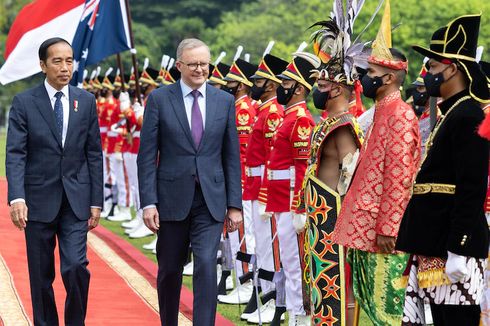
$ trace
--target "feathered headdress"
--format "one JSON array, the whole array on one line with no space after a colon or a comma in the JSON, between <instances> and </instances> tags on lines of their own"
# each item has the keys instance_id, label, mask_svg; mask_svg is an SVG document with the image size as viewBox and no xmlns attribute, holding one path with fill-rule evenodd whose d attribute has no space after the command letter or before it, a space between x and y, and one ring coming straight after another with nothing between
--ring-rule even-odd
<instances>
[{"instance_id":1,"label":"feathered headdress","mask_svg":"<svg viewBox=\"0 0 490 326\"><path fill-rule=\"evenodd\" d=\"M333 9L330 15L330 19L313 24L310 28L319 27L319 29L312 34L313 45L316 55L321 59L322 63L321 69L315 72L319 78L324 78L330 81L352 85L357 78L357 74L356 67L367 69L368 51L364 51L369 43L362 43L357 40L372 22L376 14L379 10L383 1L381 0L375 12L370 19L368 24L357 37L354 41L353 34L354 23L360 12L364 4L365 0L347 0L344 8L344 0L335 0L333 4Z\"/></svg>"}]
</instances>

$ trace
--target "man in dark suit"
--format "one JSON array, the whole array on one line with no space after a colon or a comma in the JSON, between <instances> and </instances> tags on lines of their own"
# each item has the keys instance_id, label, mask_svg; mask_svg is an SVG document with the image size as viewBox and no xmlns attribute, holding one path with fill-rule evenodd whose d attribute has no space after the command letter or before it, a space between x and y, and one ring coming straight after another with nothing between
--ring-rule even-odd
<instances>
[{"instance_id":1,"label":"man in dark suit","mask_svg":"<svg viewBox=\"0 0 490 326\"><path fill-rule=\"evenodd\" d=\"M25 231L34 320L35 325L59 325L52 284L55 277L54 252L57 238L59 246L62 279L67 293L65 304L65 325L84 325L87 303L90 274L87 268L87 232L98 224L103 201L102 168L102 156L95 100L91 94L68 84L72 76L73 64L73 50L68 42L60 38L52 38L43 42L39 49L40 65L46 78L43 84L15 96L10 111L6 150L6 171L8 183L8 198L11 218L16 227Z\"/></svg>"},{"instance_id":2,"label":"man in dark suit","mask_svg":"<svg viewBox=\"0 0 490 326\"><path fill-rule=\"evenodd\" d=\"M189 244L193 247L194 273L193 278L194 298L193 321L195 325L214 326L217 294L216 258L219 241L225 219L229 230L236 230L242 220L239 147L235 121L234 97L206 84L210 59L209 47L198 39L184 39L177 48L177 67L181 73L181 79L176 83L153 91L147 100L138 157L138 172L141 202L145 224L154 232L158 232L157 255L159 268L157 282L161 320L162 324L169 326L177 325L182 274Z\"/></svg>"}]
</instances>

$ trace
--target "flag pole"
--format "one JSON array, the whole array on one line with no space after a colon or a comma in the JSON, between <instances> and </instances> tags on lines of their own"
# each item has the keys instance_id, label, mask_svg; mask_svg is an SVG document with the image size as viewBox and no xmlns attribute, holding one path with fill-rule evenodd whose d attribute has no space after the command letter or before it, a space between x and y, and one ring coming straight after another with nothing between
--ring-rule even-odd
<instances>
[{"instance_id":1,"label":"flag pole","mask_svg":"<svg viewBox=\"0 0 490 326\"><path fill-rule=\"evenodd\" d=\"M125 92L126 90L125 83L124 70L121 59L120 53L117 53L116 55L116 59L118 68L119 68L122 85L121 86L122 91Z\"/></svg>"},{"instance_id":2,"label":"flag pole","mask_svg":"<svg viewBox=\"0 0 490 326\"><path fill-rule=\"evenodd\" d=\"M136 57L136 50L134 46L134 37L132 29L132 23L130 9L129 4L129 0L125 0L126 10L128 25L131 51L133 67L134 67L135 81L135 92L137 101L141 104L141 92L139 82L139 78L138 65Z\"/></svg>"}]
</instances>

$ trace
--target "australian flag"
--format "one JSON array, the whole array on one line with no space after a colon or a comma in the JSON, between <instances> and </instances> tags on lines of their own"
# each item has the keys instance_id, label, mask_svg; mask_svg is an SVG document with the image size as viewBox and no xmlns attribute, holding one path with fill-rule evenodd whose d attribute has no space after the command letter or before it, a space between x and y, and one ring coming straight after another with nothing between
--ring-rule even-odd
<instances>
[{"instance_id":1,"label":"australian flag","mask_svg":"<svg viewBox=\"0 0 490 326\"><path fill-rule=\"evenodd\" d=\"M83 80L83 72L86 66L97 63L109 56L130 49L129 34L128 28L125 2L122 0L86 0L84 10L79 23L72 45L74 52L74 58L73 77L70 84L81 87Z\"/></svg>"}]
</instances>

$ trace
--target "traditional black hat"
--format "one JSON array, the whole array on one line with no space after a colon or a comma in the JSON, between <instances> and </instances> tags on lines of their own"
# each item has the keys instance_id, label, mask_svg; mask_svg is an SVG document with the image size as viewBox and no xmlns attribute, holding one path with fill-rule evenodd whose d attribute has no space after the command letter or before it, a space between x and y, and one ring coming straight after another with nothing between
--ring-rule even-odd
<instances>
[{"instance_id":1,"label":"traditional black hat","mask_svg":"<svg viewBox=\"0 0 490 326\"><path fill-rule=\"evenodd\" d=\"M225 77L228 73L231 67L229 65L219 62L214 68L211 72L209 79L210 82L222 85L226 85L226 81L224 79Z\"/></svg>"},{"instance_id":2,"label":"traditional black hat","mask_svg":"<svg viewBox=\"0 0 490 326\"><path fill-rule=\"evenodd\" d=\"M432 36L430 43L430 48L426 48L419 46L413 46L414 50L425 56L446 64L457 63L459 68L468 78L470 82L469 89L470 95L476 100L483 103L490 102L490 94L486 82L486 77L476 60L476 56L479 32L480 27L481 15L467 15L459 17L455 19L445 26L437 30Z\"/></svg>"},{"instance_id":3,"label":"traditional black hat","mask_svg":"<svg viewBox=\"0 0 490 326\"><path fill-rule=\"evenodd\" d=\"M166 73L165 78L162 83L165 85L169 85L174 83L179 79L181 74L179 70L174 66Z\"/></svg>"},{"instance_id":4,"label":"traditional black hat","mask_svg":"<svg viewBox=\"0 0 490 326\"><path fill-rule=\"evenodd\" d=\"M258 67L257 66L246 61L241 59L237 59L232 65L228 73L224 79L226 81L237 81L242 83L250 87L253 87L253 82L250 77L254 74Z\"/></svg>"},{"instance_id":5,"label":"traditional black hat","mask_svg":"<svg viewBox=\"0 0 490 326\"><path fill-rule=\"evenodd\" d=\"M281 83L281 80L276 77L277 75L281 73L287 68L288 62L270 54L266 54L262 59L255 74L250 77L250 79L269 79L278 83Z\"/></svg>"},{"instance_id":6,"label":"traditional black hat","mask_svg":"<svg viewBox=\"0 0 490 326\"><path fill-rule=\"evenodd\" d=\"M284 71L280 75L276 76L281 79L295 80L306 87L311 90L316 80L316 77L312 76L312 72L317 68L308 60L300 56L296 56L288 65Z\"/></svg>"}]
</instances>

